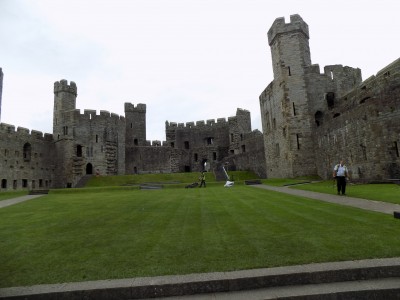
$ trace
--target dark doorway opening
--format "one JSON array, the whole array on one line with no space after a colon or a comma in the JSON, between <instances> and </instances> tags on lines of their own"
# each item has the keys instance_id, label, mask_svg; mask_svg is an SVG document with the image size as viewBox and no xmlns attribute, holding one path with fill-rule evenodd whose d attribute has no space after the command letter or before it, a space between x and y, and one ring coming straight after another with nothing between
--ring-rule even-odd
<instances>
[{"instance_id":1,"label":"dark doorway opening","mask_svg":"<svg viewBox=\"0 0 400 300\"><path fill-rule=\"evenodd\" d=\"M86 174L89 175L93 174L93 167L91 163L88 163L86 166Z\"/></svg>"}]
</instances>

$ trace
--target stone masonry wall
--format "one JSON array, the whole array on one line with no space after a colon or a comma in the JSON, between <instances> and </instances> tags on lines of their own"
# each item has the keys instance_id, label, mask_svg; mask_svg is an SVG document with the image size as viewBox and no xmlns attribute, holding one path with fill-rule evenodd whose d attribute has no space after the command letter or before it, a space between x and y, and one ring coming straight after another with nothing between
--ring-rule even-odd
<instances>
[{"instance_id":1,"label":"stone masonry wall","mask_svg":"<svg viewBox=\"0 0 400 300\"><path fill-rule=\"evenodd\" d=\"M30 133L27 128L18 127L16 131L14 126L9 124L1 123L0 128L0 191L19 189L45 189L52 188L55 170L54 145L52 135L32 130Z\"/></svg>"},{"instance_id":2,"label":"stone masonry wall","mask_svg":"<svg viewBox=\"0 0 400 300\"><path fill-rule=\"evenodd\" d=\"M268 39L271 51L274 76L274 80L260 96L260 105L265 142L267 169L267 176L272 177L294 177L301 176L316 172L314 161L314 150L312 136L312 125L309 117L310 103L307 96L307 86L304 75L306 66L312 65L308 40L309 38L308 26L299 15L292 15L286 25L283 18L276 19L268 33Z\"/></svg>"},{"instance_id":3,"label":"stone masonry wall","mask_svg":"<svg viewBox=\"0 0 400 300\"><path fill-rule=\"evenodd\" d=\"M267 178L265 165L266 165L265 159L264 142L263 135L259 130L254 130L253 132L245 134L241 143L241 152L234 155L230 155L222 160L222 165L228 162L228 169L231 170L234 168L234 170L247 170L252 171L260 177Z\"/></svg>"},{"instance_id":4,"label":"stone masonry wall","mask_svg":"<svg viewBox=\"0 0 400 300\"><path fill-rule=\"evenodd\" d=\"M316 130L316 134L318 142L318 148L316 160L320 176L324 178L330 178L333 167L341 157L346 161L354 179L362 181L374 180L379 181L391 178L400 178L400 157L399 153L400 137L400 58L374 76L363 82L356 88L336 101L333 108L324 112L320 120L321 124Z\"/></svg>"}]
</instances>

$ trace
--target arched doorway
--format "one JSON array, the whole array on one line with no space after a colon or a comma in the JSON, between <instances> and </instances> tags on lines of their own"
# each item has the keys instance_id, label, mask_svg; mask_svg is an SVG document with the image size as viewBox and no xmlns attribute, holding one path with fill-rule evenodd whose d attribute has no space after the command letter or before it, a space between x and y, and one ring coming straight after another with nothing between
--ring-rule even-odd
<instances>
[{"instance_id":1,"label":"arched doorway","mask_svg":"<svg viewBox=\"0 0 400 300\"><path fill-rule=\"evenodd\" d=\"M93 174L93 167L91 163L88 163L86 166L86 174L89 175Z\"/></svg>"}]
</instances>

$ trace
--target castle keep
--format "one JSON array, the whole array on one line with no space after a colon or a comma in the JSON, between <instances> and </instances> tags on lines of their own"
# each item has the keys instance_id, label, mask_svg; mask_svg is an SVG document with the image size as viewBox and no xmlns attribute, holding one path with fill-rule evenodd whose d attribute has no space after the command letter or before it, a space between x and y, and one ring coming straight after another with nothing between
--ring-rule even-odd
<instances>
[{"instance_id":1,"label":"castle keep","mask_svg":"<svg viewBox=\"0 0 400 300\"><path fill-rule=\"evenodd\" d=\"M354 179L360 181L378 181L400 177L400 58L363 82L360 69L339 65L326 66L322 73L318 64L312 64L309 43L309 28L299 15L292 15L288 24L283 17L276 19L268 32L268 40L271 50L274 79L260 95L259 100L263 131L251 130L250 112L238 108L235 116L213 120L182 123L165 122L166 141L151 141L146 140L146 105L125 103L125 115L121 116L106 111L84 110L82 114L76 107L78 91L76 83L63 80L54 83L53 134L46 134L0 122L0 190L76 187L83 179L93 174L108 175L209 171L222 180L221 165L229 166L229 170L251 170L261 177L293 177L316 174L325 179L331 178L333 166L341 158L345 159ZM3 74L0 68L0 118Z\"/></svg>"},{"instance_id":2,"label":"castle keep","mask_svg":"<svg viewBox=\"0 0 400 300\"><path fill-rule=\"evenodd\" d=\"M309 43L309 31L308 26L299 15L291 15L289 24L282 18L276 19L268 32L268 40L271 50L274 79L261 94L259 99L263 127L266 163L268 177L292 177L316 174L326 179L331 177L333 166L343 157L352 173L352 179L363 181L382 180L392 178L400 178L400 157L399 153L400 133L400 58L362 83L360 69L339 65L326 66L321 74L319 65L312 64Z\"/></svg>"}]
</instances>

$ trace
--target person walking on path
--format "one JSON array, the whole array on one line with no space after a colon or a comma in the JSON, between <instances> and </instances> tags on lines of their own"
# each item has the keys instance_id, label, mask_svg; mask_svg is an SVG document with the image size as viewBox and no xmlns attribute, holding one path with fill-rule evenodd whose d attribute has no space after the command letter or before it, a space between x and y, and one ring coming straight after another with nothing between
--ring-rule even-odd
<instances>
[{"instance_id":1,"label":"person walking on path","mask_svg":"<svg viewBox=\"0 0 400 300\"><path fill-rule=\"evenodd\" d=\"M200 184L199 188L201 188L204 184L204 187L206 187L205 176L204 170L202 173L201 171L201 174L199 178Z\"/></svg>"},{"instance_id":2,"label":"person walking on path","mask_svg":"<svg viewBox=\"0 0 400 300\"><path fill-rule=\"evenodd\" d=\"M344 159L340 160L339 164L335 165L333 172L333 177L336 179L337 183L337 193L338 195L343 194L341 195L346 195L346 179L347 179L349 175L347 167L344 163Z\"/></svg>"}]
</instances>

